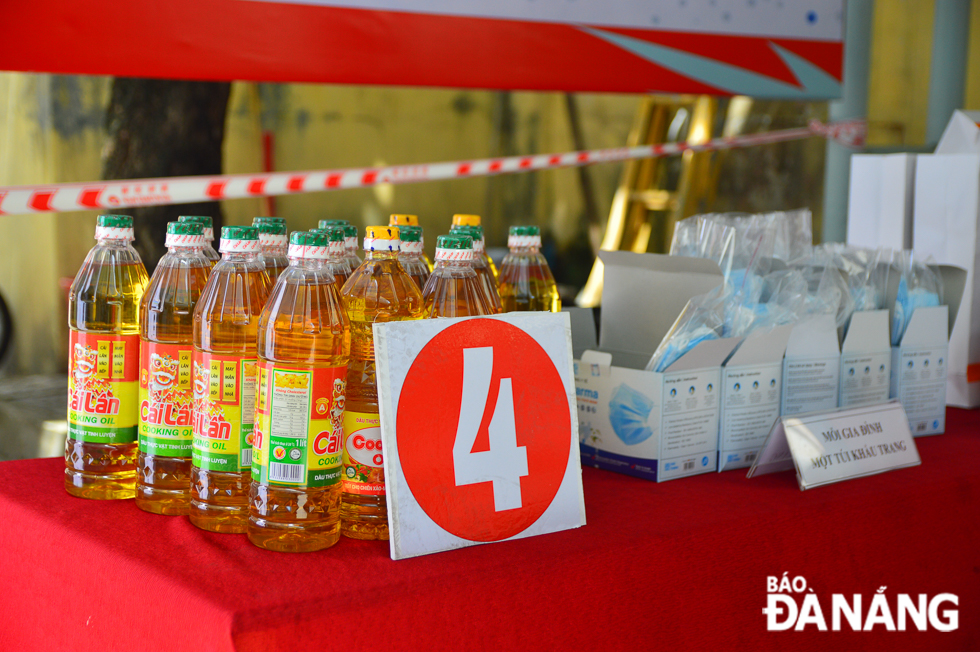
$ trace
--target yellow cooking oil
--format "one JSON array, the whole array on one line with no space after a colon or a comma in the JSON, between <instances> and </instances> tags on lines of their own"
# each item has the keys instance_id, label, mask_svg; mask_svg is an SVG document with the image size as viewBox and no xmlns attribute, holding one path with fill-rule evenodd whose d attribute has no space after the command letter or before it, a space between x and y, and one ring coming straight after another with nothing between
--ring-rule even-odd
<instances>
[{"instance_id":1,"label":"yellow cooking oil","mask_svg":"<svg viewBox=\"0 0 980 652\"><path fill-rule=\"evenodd\" d=\"M482 227L482 221L480 215L466 214L454 214L452 218L452 227L467 226ZM474 245L477 256L481 257L492 272L495 283L499 283L499 275L498 270L489 254L486 252L483 240L482 239Z\"/></svg>"},{"instance_id":2,"label":"yellow cooking oil","mask_svg":"<svg viewBox=\"0 0 980 652\"><path fill-rule=\"evenodd\" d=\"M399 227L400 247L398 257L399 263L417 285L420 291L424 288L431 271L430 266L425 258L422 239L422 227L408 225Z\"/></svg>"},{"instance_id":3,"label":"yellow cooking oil","mask_svg":"<svg viewBox=\"0 0 980 652\"><path fill-rule=\"evenodd\" d=\"M328 254L324 264L336 276L338 289L343 287L353 270L346 254L345 239L345 230L343 226L336 225L323 228L311 229L310 233L322 233L327 237L328 245Z\"/></svg>"},{"instance_id":4,"label":"yellow cooking oil","mask_svg":"<svg viewBox=\"0 0 980 652\"><path fill-rule=\"evenodd\" d=\"M270 286L275 284L277 278L289 265L287 254L288 240L286 222L284 218L276 217L254 217L252 226L259 228L259 240L261 252L260 257L264 264L270 281Z\"/></svg>"},{"instance_id":5,"label":"yellow cooking oil","mask_svg":"<svg viewBox=\"0 0 980 652\"><path fill-rule=\"evenodd\" d=\"M339 281L328 263L328 235L317 232L293 232L288 251L290 266L281 274L259 319L258 340L259 368L247 537L254 544L265 549L287 552L313 551L333 546L340 538L340 520L343 422L350 341L349 322L341 301Z\"/></svg>"},{"instance_id":6,"label":"yellow cooking oil","mask_svg":"<svg viewBox=\"0 0 980 652\"><path fill-rule=\"evenodd\" d=\"M510 251L501 264L499 291L504 312L523 311L544 311L559 312L562 308L556 284L544 256L540 253L541 241L539 228L535 226L512 226L509 231L508 246Z\"/></svg>"},{"instance_id":7,"label":"yellow cooking oil","mask_svg":"<svg viewBox=\"0 0 980 652\"><path fill-rule=\"evenodd\" d=\"M86 257L71 286L69 298L69 361L68 428L65 450L65 490L75 496L94 499L126 499L135 496L138 419L139 415L138 384L140 346L139 329L139 306L148 280L145 267L133 246L134 234L132 216L100 215L97 219L95 238L97 243Z\"/></svg>"},{"instance_id":8,"label":"yellow cooking oil","mask_svg":"<svg viewBox=\"0 0 980 652\"><path fill-rule=\"evenodd\" d=\"M136 505L147 512L170 515L188 514L192 455L193 382L193 312L207 281L212 266L201 251L205 242L202 224L172 222L167 225L166 246L168 251L159 261L141 301L140 320L141 347L139 381L140 409L138 443Z\"/></svg>"},{"instance_id":9,"label":"yellow cooking oil","mask_svg":"<svg viewBox=\"0 0 980 652\"><path fill-rule=\"evenodd\" d=\"M344 424L343 492L341 506L341 532L346 536L358 539L388 539L389 534L374 353L372 323L421 319L423 308L421 294L415 283L402 268L397 259L400 243L398 227L372 226L366 228L364 241L365 259L348 280L341 291L351 328L351 354L348 367Z\"/></svg>"},{"instance_id":10,"label":"yellow cooking oil","mask_svg":"<svg viewBox=\"0 0 980 652\"><path fill-rule=\"evenodd\" d=\"M484 290L473 267L474 254L471 236L460 235L442 235L437 238L436 265L423 291L424 313L425 318L475 316L495 314L496 311L486 298Z\"/></svg>"},{"instance_id":11,"label":"yellow cooking oil","mask_svg":"<svg viewBox=\"0 0 980 652\"><path fill-rule=\"evenodd\" d=\"M451 228L450 235L466 235L472 238L474 252L471 264L478 278L486 300L490 305L494 314L502 312L502 307L495 271L489 258L485 252L484 235L482 226L464 225L456 225Z\"/></svg>"},{"instance_id":12,"label":"yellow cooking oil","mask_svg":"<svg viewBox=\"0 0 980 652\"><path fill-rule=\"evenodd\" d=\"M222 228L220 248L222 259L213 269L193 314L194 356L194 400L190 516L191 522L198 527L215 532L244 533L247 529L257 370L257 334L259 318L268 297L270 287L263 263L259 259L260 248L257 227L234 226Z\"/></svg>"},{"instance_id":13,"label":"yellow cooking oil","mask_svg":"<svg viewBox=\"0 0 980 652\"><path fill-rule=\"evenodd\" d=\"M204 244L202 247L202 253L209 262L212 268L222 258L213 246L214 237L213 224L213 219L209 216L178 216L178 222L193 222L201 224L204 230Z\"/></svg>"}]
</instances>

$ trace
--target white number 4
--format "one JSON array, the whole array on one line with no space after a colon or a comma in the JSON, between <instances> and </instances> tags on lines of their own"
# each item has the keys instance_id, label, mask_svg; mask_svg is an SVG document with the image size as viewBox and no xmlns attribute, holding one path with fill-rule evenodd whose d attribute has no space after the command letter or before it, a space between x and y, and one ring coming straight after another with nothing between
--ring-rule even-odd
<instances>
[{"instance_id":1,"label":"white number 4","mask_svg":"<svg viewBox=\"0 0 980 652\"><path fill-rule=\"evenodd\" d=\"M517 445L512 386L510 378L501 379L496 403L488 430L490 451L472 452L488 401L493 367L493 347L463 349L464 360L462 394L457 432L453 448L453 457L456 486L492 482L495 512L520 508L522 504L520 477L528 475L526 447Z\"/></svg>"}]
</instances>

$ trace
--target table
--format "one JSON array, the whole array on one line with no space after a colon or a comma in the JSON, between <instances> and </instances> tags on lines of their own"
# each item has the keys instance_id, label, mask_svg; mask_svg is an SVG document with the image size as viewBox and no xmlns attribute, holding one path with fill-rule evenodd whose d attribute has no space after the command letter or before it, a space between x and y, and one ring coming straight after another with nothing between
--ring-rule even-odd
<instances>
[{"instance_id":1,"label":"table","mask_svg":"<svg viewBox=\"0 0 980 652\"><path fill-rule=\"evenodd\" d=\"M70 498L61 487L61 459L0 462L0 648L7 650L280 650L299 651L587 649L920 650L977 650L980 640L980 414L950 409L947 434L917 440L923 463L917 467L800 492L791 471L747 480L743 472L726 472L657 484L591 468L583 469L588 525L576 530L393 562L386 543L343 540L330 550L304 554L273 553L251 546L244 535L222 535L197 530L185 518L142 513L131 501L101 502ZM890 595L949 592L959 596L959 629L949 633L935 631L872 632L766 631L767 576L783 576L801 575L828 606L831 593L863 594L866 606L881 585Z\"/></svg>"}]
</instances>

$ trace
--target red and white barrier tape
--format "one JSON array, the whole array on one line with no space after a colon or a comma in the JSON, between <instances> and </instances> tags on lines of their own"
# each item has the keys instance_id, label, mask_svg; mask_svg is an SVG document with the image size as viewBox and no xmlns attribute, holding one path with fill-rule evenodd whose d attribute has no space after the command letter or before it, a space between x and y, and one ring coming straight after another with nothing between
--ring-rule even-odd
<instances>
[{"instance_id":1,"label":"red and white barrier tape","mask_svg":"<svg viewBox=\"0 0 980 652\"><path fill-rule=\"evenodd\" d=\"M382 183L395 184L463 178L558 168L675 155L688 151L697 152L712 151L795 140L816 136L831 138L851 147L859 147L864 143L865 121L855 120L828 124L812 121L808 127L713 139L702 144L672 143L549 154L383 167L274 173L162 178L25 186L0 187L0 214L22 214L57 211L63 212L83 210L116 210L129 207L185 203L369 187Z\"/></svg>"}]
</instances>

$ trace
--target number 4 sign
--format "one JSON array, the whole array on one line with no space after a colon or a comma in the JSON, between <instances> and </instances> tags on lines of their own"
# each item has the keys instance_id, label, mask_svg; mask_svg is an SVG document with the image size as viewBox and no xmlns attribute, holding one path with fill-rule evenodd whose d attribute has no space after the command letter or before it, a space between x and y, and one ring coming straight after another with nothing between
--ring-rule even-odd
<instances>
[{"instance_id":1,"label":"number 4 sign","mask_svg":"<svg viewBox=\"0 0 980 652\"><path fill-rule=\"evenodd\" d=\"M509 313L490 317L375 323L374 331L392 559L399 559L478 544L543 534L585 525L585 516L578 442L569 317L567 313Z\"/></svg>"}]
</instances>

